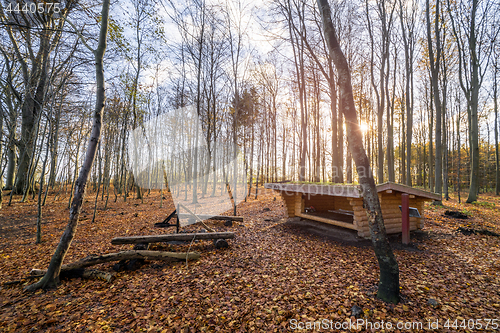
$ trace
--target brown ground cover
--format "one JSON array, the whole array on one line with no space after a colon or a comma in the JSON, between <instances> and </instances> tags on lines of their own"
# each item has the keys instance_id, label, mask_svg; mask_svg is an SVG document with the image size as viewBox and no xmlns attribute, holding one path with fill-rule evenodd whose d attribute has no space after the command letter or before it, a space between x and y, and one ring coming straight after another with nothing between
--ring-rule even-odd
<instances>
[{"instance_id":1,"label":"brown ground cover","mask_svg":"<svg viewBox=\"0 0 500 333\"><path fill-rule=\"evenodd\" d=\"M481 319L484 329L488 319L494 319L500 327L500 237L480 234L465 235L455 231L461 227L500 233L500 198L482 195L478 204L458 204L455 199L444 203L445 207L426 206L425 230L412 235L412 246L401 246L400 237L391 237L400 268L402 302L397 305L384 304L375 297L378 274L377 261L367 242L347 243L310 233L296 225L284 222L283 202L270 191L265 191L258 200L250 199L239 206L239 215L245 216L245 222L226 227L222 222L208 222L215 230L236 232L229 248L216 250L210 240L193 243L190 249L202 253L199 261L170 263L148 262L138 270L117 272L114 282L108 283L100 280L72 279L63 281L57 290L24 293L22 289L27 283L0 287L0 331L19 332L137 332L141 331L164 332L281 332L290 331L294 324L325 320L332 324L356 320L351 314L354 304L364 311L357 317L373 323L392 322L395 331L397 322L422 322L424 330L430 321L439 320L439 331L476 332ZM46 268L68 219L67 197L54 201L50 195L44 208L43 244L35 244L36 205L32 202L21 204L16 196L11 206L4 205L0 212L0 284L27 276L31 268ZM71 262L86 256L131 249L132 245L112 246L110 240L116 236L158 234L174 231L152 227L155 222L161 222L173 208L173 203L167 199L161 209L159 193L155 192L145 197L144 201L130 198L125 203L121 197L116 204L111 198L106 211L99 210L96 222L92 223L93 203L92 195L87 196L76 237L64 262ZM456 210L466 212L471 218L463 220L443 216L444 210ZM186 251L188 245L164 245L157 248L174 251ZM111 272L113 262L95 267ZM200 226L188 226L185 230L200 230ZM491 320L487 330L493 330L495 322ZM105 205L99 199L98 209ZM421 331L415 328L400 331ZM464 322L469 328L460 327Z\"/></svg>"}]
</instances>

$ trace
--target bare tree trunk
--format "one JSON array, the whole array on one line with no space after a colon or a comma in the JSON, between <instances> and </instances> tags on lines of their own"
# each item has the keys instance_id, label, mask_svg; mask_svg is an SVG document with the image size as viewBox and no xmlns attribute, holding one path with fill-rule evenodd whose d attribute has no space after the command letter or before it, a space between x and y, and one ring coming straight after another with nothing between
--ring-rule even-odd
<instances>
[{"instance_id":1,"label":"bare tree trunk","mask_svg":"<svg viewBox=\"0 0 500 333\"><path fill-rule=\"evenodd\" d=\"M95 221L96 216L97 212L97 203L99 195L99 193L102 181L102 154L101 152L100 141L97 148L97 156L99 164L99 166L97 170L98 174L98 179L96 193L94 204L94 208L92 220L92 223L96 222Z\"/></svg>"},{"instance_id":2,"label":"bare tree trunk","mask_svg":"<svg viewBox=\"0 0 500 333\"><path fill-rule=\"evenodd\" d=\"M479 188L479 137L478 114L478 104L480 83L479 72L479 60L477 56L477 52L475 24L478 0L473 0L472 3L471 15L470 32L469 46L471 58L470 62L471 66L471 82L470 103L470 128L469 128L471 140L471 160L470 183L468 198L466 202L471 203L477 200L477 196Z\"/></svg>"},{"instance_id":3,"label":"bare tree trunk","mask_svg":"<svg viewBox=\"0 0 500 333\"><path fill-rule=\"evenodd\" d=\"M434 117L434 105L432 101L433 99L433 93L432 88L430 92L429 105L429 147L428 164L429 170L428 179L429 187L430 191L434 191L433 172L433 162L432 158L434 154L433 153L433 139Z\"/></svg>"},{"instance_id":4,"label":"bare tree trunk","mask_svg":"<svg viewBox=\"0 0 500 333\"><path fill-rule=\"evenodd\" d=\"M45 177L46 166L49 154L49 149L51 146L50 137L54 134L50 133L46 145L46 149L40 179L40 185L38 194L37 209L37 219L36 242L37 244L41 243L41 232L42 214L42 210L43 200L42 200ZM52 115L53 105L51 105L49 113L47 117L46 127L49 126L49 131L52 132ZM43 139L42 141L40 150L42 150L44 141ZM49 186L47 183L47 190Z\"/></svg>"},{"instance_id":5,"label":"bare tree trunk","mask_svg":"<svg viewBox=\"0 0 500 333\"><path fill-rule=\"evenodd\" d=\"M399 1L401 32L403 38L405 57L405 97L406 119L406 162L405 164L406 170L401 171L406 173L405 181L407 186L412 186L411 163L412 138L413 132L413 65L414 35L414 27L416 20L416 7L412 1L411 6L411 14L408 14L406 7L410 3L406 2L404 10L402 0Z\"/></svg>"},{"instance_id":6,"label":"bare tree trunk","mask_svg":"<svg viewBox=\"0 0 500 333\"><path fill-rule=\"evenodd\" d=\"M202 24L199 40L199 45L197 57L197 77L196 104L197 118L195 122L195 136L193 162L192 189L192 204L198 203L198 161L200 157L199 154L198 144L199 136L199 119L201 115L202 102L201 99L201 86L202 58L203 46L204 42L205 22L205 7L203 4L202 13L202 19L201 26Z\"/></svg>"},{"instance_id":7,"label":"bare tree trunk","mask_svg":"<svg viewBox=\"0 0 500 333\"><path fill-rule=\"evenodd\" d=\"M43 191L45 176L46 165L49 153L50 142L48 140L47 144L44 161L43 163L42 170L40 178L40 186L38 195L37 210L38 208L37 220L36 241L37 244L41 243L41 234L42 212L42 199ZM49 186L49 184L47 184L47 189Z\"/></svg>"},{"instance_id":8,"label":"bare tree trunk","mask_svg":"<svg viewBox=\"0 0 500 333\"><path fill-rule=\"evenodd\" d=\"M483 78L484 72L480 72L481 56L489 57L488 49L482 51L478 51L478 44L487 47L494 44L480 39L478 43L477 38L487 29L481 28L476 31L476 16L478 12L478 0L468 1L466 10L471 12L466 14L467 18L466 27L463 19L454 17L450 1L448 0L447 5L454 36L456 41L459 67L459 73L458 75L461 88L467 100L469 144L471 161L469 194L466 202L471 203L477 200L479 185L479 140L478 107L479 91ZM486 23L485 16L479 19L483 27L491 23ZM453 2L454 9L460 6ZM465 40L462 40L462 36L465 36ZM462 27L457 25L462 23Z\"/></svg>"},{"instance_id":9,"label":"bare tree trunk","mask_svg":"<svg viewBox=\"0 0 500 333\"><path fill-rule=\"evenodd\" d=\"M322 17L324 32L331 58L336 66L339 76L339 85L342 101L342 111L346 119L349 147L356 166L368 216L373 247L379 263L380 271L380 278L377 296L387 302L397 303L399 299L399 270L397 262L391 248L387 237L381 210L380 203L367 156L363 147L362 132L358 123L354 102L349 68L344 55L337 40L331 17L330 7L327 0L316 0Z\"/></svg>"},{"instance_id":10,"label":"bare tree trunk","mask_svg":"<svg viewBox=\"0 0 500 333\"><path fill-rule=\"evenodd\" d=\"M3 200L3 186L4 188L3 179L3 173L4 169L2 166L2 169L0 173L0 209L2 208ZM2 108L1 110L0 108L0 116L2 119L0 119L0 133L3 133L3 116L4 117ZM2 159L4 159L4 155L2 152L2 148L0 145L0 155Z\"/></svg>"},{"instance_id":11,"label":"bare tree trunk","mask_svg":"<svg viewBox=\"0 0 500 333\"><path fill-rule=\"evenodd\" d=\"M286 143L287 133L287 129L285 124L283 122L283 137L282 156L282 181L285 181L286 179L286 169L287 151L288 146ZM252 146L253 148L253 144L252 142Z\"/></svg>"},{"instance_id":12,"label":"bare tree trunk","mask_svg":"<svg viewBox=\"0 0 500 333\"><path fill-rule=\"evenodd\" d=\"M15 149L16 149L14 144L10 142L7 148L7 157L8 161L6 177L6 182L5 189L8 190L12 189L14 183L15 167L17 159L16 156Z\"/></svg>"},{"instance_id":13,"label":"bare tree trunk","mask_svg":"<svg viewBox=\"0 0 500 333\"><path fill-rule=\"evenodd\" d=\"M68 206L68 210L71 206L71 203L73 199L73 192L76 182L76 177L78 165L80 163L78 163L80 151L80 146L81 138L80 138L77 143L77 150L75 156L75 165L73 179L71 182L70 197L69 196ZM79 134L82 135L82 133Z\"/></svg>"},{"instance_id":14,"label":"bare tree trunk","mask_svg":"<svg viewBox=\"0 0 500 333\"><path fill-rule=\"evenodd\" d=\"M299 181L305 181L306 175L307 136L307 107L305 85L306 85L304 71L304 41L299 42L292 30L293 20L292 10L289 10L287 20L288 20L289 30L291 41L294 58L294 62L297 78L297 86L299 93L300 115L300 139L299 148L300 146L299 155ZM303 22L301 22L300 30L301 32L304 28ZM292 7L289 0L287 2L288 9Z\"/></svg>"},{"instance_id":15,"label":"bare tree trunk","mask_svg":"<svg viewBox=\"0 0 500 333\"><path fill-rule=\"evenodd\" d=\"M449 155L448 148L448 127L446 111L446 107L444 105L443 107L443 123L442 121L443 127L443 192L445 200L449 200L450 199L449 194L449 189L448 184L449 180L448 171L448 157L449 159L448 153Z\"/></svg>"},{"instance_id":16,"label":"bare tree trunk","mask_svg":"<svg viewBox=\"0 0 500 333\"><path fill-rule=\"evenodd\" d=\"M442 80L443 84L442 91L443 89L442 112L442 168L443 186L442 191L445 200L449 200L449 196L448 181L449 180L448 173L448 133L447 114L447 71L445 59L447 57L443 57L442 61L443 69L443 78Z\"/></svg>"},{"instance_id":17,"label":"bare tree trunk","mask_svg":"<svg viewBox=\"0 0 500 333\"><path fill-rule=\"evenodd\" d=\"M70 216L68 224L61 238L57 248L50 262L47 272L41 280L25 288L29 291L34 291L41 288L47 288L56 287L59 281L59 276L62 264L76 232L80 213L89 174L95 158L97 148L100 138L102 122L102 114L105 103L105 86L104 77L103 58L106 47L106 40L108 28L108 19L110 0L103 0L101 16L102 17L97 50L93 51L95 60L96 80L96 101L94 113L92 130L84 162L81 169L77 182L73 199L70 210Z\"/></svg>"},{"instance_id":18,"label":"bare tree trunk","mask_svg":"<svg viewBox=\"0 0 500 333\"><path fill-rule=\"evenodd\" d=\"M344 183L344 159L343 155L344 145L344 119L340 111L337 118L338 123L337 124L337 155L338 153L337 160L338 164L337 165L337 175L339 183ZM342 92L339 88L338 96L340 97L338 101L339 110L342 108Z\"/></svg>"},{"instance_id":19,"label":"bare tree trunk","mask_svg":"<svg viewBox=\"0 0 500 333\"><path fill-rule=\"evenodd\" d=\"M393 77L392 98L390 98L389 89L388 90L389 82L389 56L387 61L388 65L388 71L386 87L387 101L387 133L388 131L387 140L387 153L388 173L388 177L390 182L395 182L395 171L394 148L394 110L396 87L397 61L397 51L395 48L394 53L394 68Z\"/></svg>"},{"instance_id":20,"label":"bare tree trunk","mask_svg":"<svg viewBox=\"0 0 500 333\"><path fill-rule=\"evenodd\" d=\"M461 152L460 131L460 108L458 111L456 124L457 130L457 142L458 140L457 147L458 152L457 171L457 184L458 202L461 203L461 180L460 175L461 161Z\"/></svg>"},{"instance_id":21,"label":"bare tree trunk","mask_svg":"<svg viewBox=\"0 0 500 333\"><path fill-rule=\"evenodd\" d=\"M252 113L251 118L252 116L251 129L251 145L250 160L249 164L250 168L249 173L249 180L248 191L247 196L249 197L251 193L253 178L253 162L254 152L255 132L255 117L254 113L255 111L255 107L253 103L252 104Z\"/></svg>"},{"instance_id":22,"label":"bare tree trunk","mask_svg":"<svg viewBox=\"0 0 500 333\"><path fill-rule=\"evenodd\" d=\"M435 9L435 15L434 20L435 26L434 30L436 43L436 55L434 58L433 44L431 34L430 13L429 0L426 0L426 12L427 34L428 48L431 76L432 89L434 100L436 120L435 129L435 187L434 191L440 195L442 194L442 140L441 136L442 126L442 112L443 112L440 98L438 77L440 65L441 53L439 22L440 18L439 17L440 10L439 8L440 0L436 0ZM434 204L442 205L442 200L435 200Z\"/></svg>"},{"instance_id":23,"label":"bare tree trunk","mask_svg":"<svg viewBox=\"0 0 500 333\"><path fill-rule=\"evenodd\" d=\"M365 2L367 25L370 39L371 49L370 73L371 77L371 83L376 96L377 106L377 129L378 133L377 148L378 149L377 156L378 161L377 176L377 182L381 184L384 180L384 162L383 139L383 118L385 106L387 83L386 78L389 74L386 71L386 64L388 65L390 37L390 33L392 24L392 17L395 6L395 1L388 17L388 15L385 1L376 1L375 5L381 22L380 62L379 75L379 87L375 84L374 65L375 45L373 28L370 17L369 1L367 0Z\"/></svg>"},{"instance_id":24,"label":"bare tree trunk","mask_svg":"<svg viewBox=\"0 0 500 333\"><path fill-rule=\"evenodd\" d=\"M340 183L339 173L340 165L337 148L338 144L338 137L337 120L338 116L337 107L337 97L336 84L334 75L333 66L329 66L330 79L329 81L330 103L331 118L332 134L332 183Z\"/></svg>"},{"instance_id":25,"label":"bare tree trunk","mask_svg":"<svg viewBox=\"0 0 500 333\"><path fill-rule=\"evenodd\" d=\"M3 122L3 118L8 119L7 124L7 142L5 146L7 158L7 168L5 190L11 190L13 186L15 170L17 160L16 155L16 138L17 116L18 118L17 110L19 104L14 102L14 98L12 97L18 96L18 92L14 90L12 81L13 79L11 62L6 52L0 46L0 51L3 54L7 71L6 83L4 96L5 96L4 102L7 106L8 110L8 117L4 114L2 118L2 124ZM7 86L11 89L12 93L8 93Z\"/></svg>"},{"instance_id":26,"label":"bare tree trunk","mask_svg":"<svg viewBox=\"0 0 500 333\"><path fill-rule=\"evenodd\" d=\"M500 194L500 158L498 138L498 104L497 100L498 96L497 77L498 68L495 65L494 71L493 94L494 104L495 124L494 128L495 136L495 157L496 165L495 180L496 178L495 185L495 194L498 195Z\"/></svg>"},{"instance_id":27,"label":"bare tree trunk","mask_svg":"<svg viewBox=\"0 0 500 333\"><path fill-rule=\"evenodd\" d=\"M51 161L49 179L48 185L53 188L55 185L56 177L56 173L58 157L58 145L59 139L58 141L59 136L60 120L62 108L62 96L59 108L57 110L54 121L56 123L54 124L55 128L52 132L51 153Z\"/></svg>"}]
</instances>

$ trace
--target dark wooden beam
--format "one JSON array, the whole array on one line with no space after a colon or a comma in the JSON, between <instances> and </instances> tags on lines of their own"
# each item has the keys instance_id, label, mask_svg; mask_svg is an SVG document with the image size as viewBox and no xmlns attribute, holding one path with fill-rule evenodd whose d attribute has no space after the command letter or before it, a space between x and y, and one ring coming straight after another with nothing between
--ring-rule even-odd
<instances>
[{"instance_id":1,"label":"dark wooden beam","mask_svg":"<svg viewBox=\"0 0 500 333\"><path fill-rule=\"evenodd\" d=\"M243 222L244 217L238 216L229 216L213 215L197 214L198 217L203 220L227 220L232 221ZM189 218L193 216L190 214L186 214L182 213L178 215L181 218Z\"/></svg>"},{"instance_id":2,"label":"dark wooden beam","mask_svg":"<svg viewBox=\"0 0 500 333\"><path fill-rule=\"evenodd\" d=\"M234 232L214 232L212 233L183 233L175 234L153 235L140 236L118 237L111 240L112 245L130 244L147 243L155 243L171 241L186 241L206 239L230 239L234 238Z\"/></svg>"}]
</instances>

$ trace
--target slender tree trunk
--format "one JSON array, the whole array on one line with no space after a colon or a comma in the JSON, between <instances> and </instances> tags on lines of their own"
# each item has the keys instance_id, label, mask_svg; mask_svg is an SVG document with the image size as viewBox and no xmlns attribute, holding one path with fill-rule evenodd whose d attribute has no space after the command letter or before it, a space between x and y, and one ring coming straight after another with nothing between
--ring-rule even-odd
<instances>
[{"instance_id":1,"label":"slender tree trunk","mask_svg":"<svg viewBox=\"0 0 500 333\"><path fill-rule=\"evenodd\" d=\"M429 104L430 108L429 109L429 146L428 165L429 171L428 175L428 179L429 187L430 191L434 191L434 181L433 177L434 171L433 164L433 160L434 152L433 154L434 143L433 139L434 119L434 110L433 97L433 93L432 88L430 92Z\"/></svg>"},{"instance_id":2,"label":"slender tree trunk","mask_svg":"<svg viewBox=\"0 0 500 333\"><path fill-rule=\"evenodd\" d=\"M26 193L34 190L29 185L33 155L35 148L36 133L39 125L38 119L43 105L46 89L47 71L49 51L48 39L48 33L46 29L42 33L44 37L42 38L40 48L43 49L43 55L41 59L41 66L39 78L30 78L30 82L34 85L31 87L33 91L28 92L22 106L21 139L18 146L20 153L20 158L18 162L18 175L14 187L14 191L19 194L23 193L25 198Z\"/></svg>"},{"instance_id":3,"label":"slender tree trunk","mask_svg":"<svg viewBox=\"0 0 500 333\"><path fill-rule=\"evenodd\" d=\"M431 26L430 15L429 0L426 0L426 12L427 34L428 49L430 66L432 91L434 99L436 121L435 128L435 187L434 191L440 195L442 194L442 140L441 136L442 124L441 125L443 111L439 91L439 84L438 77L440 65L441 55L439 20L440 9L439 8L440 0L436 0L434 21L435 27L434 29L436 45L436 55L434 58L434 51L433 40L431 34ZM442 205L442 200L435 200L434 204Z\"/></svg>"},{"instance_id":4,"label":"slender tree trunk","mask_svg":"<svg viewBox=\"0 0 500 333\"><path fill-rule=\"evenodd\" d=\"M406 120L406 163L404 163L402 172L406 172L406 176L404 179L407 186L412 186L411 163L412 138L413 132L413 107L412 103L413 95L413 36L414 32L406 27L404 23L404 12L402 0L399 0L401 33L403 38L405 59L405 98ZM405 19L411 24L414 22L410 18Z\"/></svg>"},{"instance_id":5,"label":"slender tree trunk","mask_svg":"<svg viewBox=\"0 0 500 333\"><path fill-rule=\"evenodd\" d=\"M329 78L330 78L329 82L330 102L331 119L332 133L332 183L340 183L339 172L339 166L337 146L338 146L338 142L337 119L338 115L337 110L337 96L336 85L333 67L331 64L329 67Z\"/></svg>"},{"instance_id":6,"label":"slender tree trunk","mask_svg":"<svg viewBox=\"0 0 500 333\"><path fill-rule=\"evenodd\" d=\"M305 94L305 81L304 74L303 61L302 59L300 66L301 86L299 86L300 96L301 101L302 99L301 106L301 141L300 162L300 166L299 181L306 181L306 169L307 147L307 124L308 122L307 111L305 99L306 99Z\"/></svg>"},{"instance_id":7,"label":"slender tree trunk","mask_svg":"<svg viewBox=\"0 0 500 333\"><path fill-rule=\"evenodd\" d=\"M406 105L402 103L401 107L401 111L400 124L401 129L400 136L400 150L399 148L400 154L400 182L403 184L407 184L406 177L406 127L405 116L406 108L405 110Z\"/></svg>"},{"instance_id":8,"label":"slender tree trunk","mask_svg":"<svg viewBox=\"0 0 500 333\"><path fill-rule=\"evenodd\" d=\"M78 139L77 146L77 150L75 156L75 164L74 173L72 178L71 183L70 195L68 203L68 210L71 206L71 203L73 199L73 192L77 179L77 172L79 161L80 147L81 137ZM84 134L80 133L80 137Z\"/></svg>"},{"instance_id":9,"label":"slender tree trunk","mask_svg":"<svg viewBox=\"0 0 500 333\"><path fill-rule=\"evenodd\" d=\"M7 148L7 156L8 162L7 166L6 181L5 189L7 190L11 190L13 186L14 182L15 172L15 168L17 160L15 151L16 147L13 142L13 136L11 140L11 138L9 138L9 144Z\"/></svg>"},{"instance_id":10,"label":"slender tree trunk","mask_svg":"<svg viewBox=\"0 0 500 333\"><path fill-rule=\"evenodd\" d=\"M58 159L58 149L59 137L60 119L62 108L62 99L61 97L60 106L57 110L54 121L55 128L52 135L51 154L51 161L49 179L48 185L53 188L55 186L56 174L57 165Z\"/></svg>"},{"instance_id":11,"label":"slender tree trunk","mask_svg":"<svg viewBox=\"0 0 500 333\"><path fill-rule=\"evenodd\" d=\"M40 178L40 186L38 196L37 209L38 207L37 221L36 242L37 244L41 243L41 234L42 212L42 199L43 191L45 176L46 164L48 159L50 143L48 140L47 144L44 161L43 163L42 170ZM47 189L49 187L48 183L47 185Z\"/></svg>"},{"instance_id":12,"label":"slender tree trunk","mask_svg":"<svg viewBox=\"0 0 500 333\"><path fill-rule=\"evenodd\" d=\"M468 197L466 202L471 203L477 201L477 197L479 188L479 137L478 114L478 104L480 83L479 72L479 65L480 65L476 48L477 48L475 24L478 0L472 0L472 5L470 18L469 41L468 45L471 59L470 60L471 71L470 82L470 99L468 99L470 144L471 163L470 176L470 184Z\"/></svg>"},{"instance_id":13,"label":"slender tree trunk","mask_svg":"<svg viewBox=\"0 0 500 333\"><path fill-rule=\"evenodd\" d=\"M195 135L193 163L192 188L192 204L198 203L198 161L200 157L199 154L198 144L199 136L199 118L201 115L201 109L202 105L201 96L201 83L202 65L204 37L205 27L205 6L203 6L202 11L202 15L201 30L199 40L198 58L197 69L197 77L196 100L196 109L198 118L195 122Z\"/></svg>"},{"instance_id":14,"label":"slender tree trunk","mask_svg":"<svg viewBox=\"0 0 500 333\"><path fill-rule=\"evenodd\" d=\"M296 38L292 30L293 19L291 9L288 13L289 30L291 41L294 58L294 62L297 78L297 86L299 93L300 115L300 127L301 131L300 140L299 163L299 181L305 181L306 175L306 165L307 143L307 108L305 87L304 64L304 40L301 44ZM292 8L289 0L288 2L288 8ZM301 24L301 30L303 27Z\"/></svg>"},{"instance_id":15,"label":"slender tree trunk","mask_svg":"<svg viewBox=\"0 0 500 333\"><path fill-rule=\"evenodd\" d=\"M286 169L287 153L287 149L288 147L286 139L287 137L287 129L285 123L283 123L283 137L282 156L282 181L284 182L286 179ZM253 143L252 146L253 148Z\"/></svg>"},{"instance_id":16,"label":"slender tree trunk","mask_svg":"<svg viewBox=\"0 0 500 333\"><path fill-rule=\"evenodd\" d=\"M479 185L479 173L480 169L479 162L479 136L478 109L479 89L482 82L482 77L479 72L480 68L480 56L482 52L477 50L476 16L478 8L479 0L472 0L467 9L470 9L470 13L465 30L467 42L465 44L461 39L461 34L457 32L455 21L457 19L452 16L451 2L448 0L447 5L454 36L457 43L458 53L459 74L458 75L461 87L467 100L468 130L469 138L470 172L470 182L468 198L466 202L471 203L477 200ZM464 71L468 72L464 76ZM457 20L461 23L463 21Z\"/></svg>"},{"instance_id":17,"label":"slender tree trunk","mask_svg":"<svg viewBox=\"0 0 500 333\"><path fill-rule=\"evenodd\" d=\"M105 86L104 77L103 58L106 47L106 40L108 28L109 0L103 0L101 16L102 17L97 49L94 51L96 78L96 101L94 113L92 130L84 162L81 169L77 182L73 199L70 210L69 222L62 236L55 252L52 258L47 271L43 278L39 281L25 288L29 291L34 291L41 288L47 288L56 287L59 281L59 276L62 264L66 254L76 233L79 217L89 174L91 170L95 157L97 148L100 138L102 122L102 115L105 103Z\"/></svg>"},{"instance_id":18,"label":"slender tree trunk","mask_svg":"<svg viewBox=\"0 0 500 333\"><path fill-rule=\"evenodd\" d=\"M460 173L461 169L461 152L460 131L460 110L458 110L456 125L457 129L457 142L458 140L457 147L458 152L457 173L457 184L458 202L461 203L461 177Z\"/></svg>"},{"instance_id":19,"label":"slender tree trunk","mask_svg":"<svg viewBox=\"0 0 500 333\"><path fill-rule=\"evenodd\" d=\"M443 123L442 121L443 127L443 172L442 170L443 176L443 192L445 200L449 200L449 189L448 184L449 180L448 171L448 153L449 155L448 148L448 132L446 110L446 103L444 103L443 106Z\"/></svg>"},{"instance_id":20,"label":"slender tree trunk","mask_svg":"<svg viewBox=\"0 0 500 333\"><path fill-rule=\"evenodd\" d=\"M99 164L99 166L97 170L98 174L98 179L96 193L94 204L94 208L92 220L92 224L93 222L94 224L97 213L97 203L101 186L102 180L102 160L100 142L99 143L97 149L97 157Z\"/></svg>"},{"instance_id":21,"label":"slender tree trunk","mask_svg":"<svg viewBox=\"0 0 500 333\"><path fill-rule=\"evenodd\" d=\"M338 183L344 183L344 126L344 118L339 111L337 121L338 119L337 132L338 137L337 140L338 145L337 147L337 151L338 157L337 155ZM338 101L339 110L342 108L342 101L343 103L342 94L342 90L339 89L338 96L340 97Z\"/></svg>"},{"instance_id":22,"label":"slender tree trunk","mask_svg":"<svg viewBox=\"0 0 500 333\"><path fill-rule=\"evenodd\" d=\"M362 132L358 123L353 97L349 67L337 40L335 30L331 18L331 13L328 0L317 0L319 9L322 19L324 32L330 55L338 71L342 102L342 111L346 119L349 147L356 166L368 216L373 247L379 263L380 271L380 279L377 297L387 302L397 303L399 299L399 270L398 265L389 243L386 233L379 199L367 156L363 147Z\"/></svg>"},{"instance_id":23,"label":"slender tree trunk","mask_svg":"<svg viewBox=\"0 0 500 333\"><path fill-rule=\"evenodd\" d=\"M495 194L498 195L500 194L500 155L499 151L498 132L498 104L497 100L498 96L497 75L498 70L495 66L494 73L493 93L494 105L495 123L494 127L495 139L495 159L496 163L495 172Z\"/></svg>"},{"instance_id":24,"label":"slender tree trunk","mask_svg":"<svg viewBox=\"0 0 500 333\"><path fill-rule=\"evenodd\" d=\"M254 155L255 135L255 117L254 113L255 111L255 107L253 103L252 104L252 113L251 118L252 116L251 131L251 148L249 166L249 179L248 192L247 196L251 195L252 184L253 180L253 170L254 170L253 166L254 160L253 162Z\"/></svg>"},{"instance_id":25,"label":"slender tree trunk","mask_svg":"<svg viewBox=\"0 0 500 333\"><path fill-rule=\"evenodd\" d=\"M397 61L397 53L395 49L394 64L393 80L392 93L392 99L390 96L388 87L389 75L387 76L386 90L387 98L387 129L388 133L387 138L388 138L387 145L387 153L388 173L388 177L390 182L395 182L395 170L394 147L394 108L396 88ZM389 57L387 61L388 65L388 74L389 74Z\"/></svg>"},{"instance_id":26,"label":"slender tree trunk","mask_svg":"<svg viewBox=\"0 0 500 333\"><path fill-rule=\"evenodd\" d=\"M0 209L2 208L3 202L3 190L4 186L2 177L3 175L4 167L2 167L2 171L0 173ZM0 133L3 133L3 122L4 124L3 117L4 115L0 113L0 117L3 119L0 119ZM0 145L0 155L3 160L4 156L4 155L2 151L2 147Z\"/></svg>"}]
</instances>

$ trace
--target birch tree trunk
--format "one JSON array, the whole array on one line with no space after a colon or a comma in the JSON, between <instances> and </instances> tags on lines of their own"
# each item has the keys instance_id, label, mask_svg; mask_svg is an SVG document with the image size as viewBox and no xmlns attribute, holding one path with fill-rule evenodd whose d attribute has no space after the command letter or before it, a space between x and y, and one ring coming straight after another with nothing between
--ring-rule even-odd
<instances>
[{"instance_id":1,"label":"birch tree trunk","mask_svg":"<svg viewBox=\"0 0 500 333\"><path fill-rule=\"evenodd\" d=\"M373 247L380 266L380 278L377 297L387 302L395 303L399 302L399 270L397 262L391 248L387 237L378 196L367 156L363 147L362 132L358 123L354 102L349 68L345 57L337 40L335 30L331 18L331 12L328 0L316 0L322 17L324 32L330 55L338 71L338 79L340 91L342 110L346 119L347 134L350 151L355 162L364 199L364 203L367 211Z\"/></svg>"},{"instance_id":2,"label":"birch tree trunk","mask_svg":"<svg viewBox=\"0 0 500 333\"><path fill-rule=\"evenodd\" d=\"M100 139L102 122L102 115L105 103L105 86L104 77L103 58L106 48L106 42L108 27L108 17L110 4L110 0L103 0L101 16L102 18L97 49L93 50L95 63L96 79L96 101L93 119L92 131L90 137L84 162L80 171L76 184L74 196L71 204L69 221L49 265L47 272L41 280L33 284L26 287L26 291L34 291L42 288L46 289L56 287L59 282L59 275L64 258L76 233L79 217L87 183L88 177L94 161L98 144Z\"/></svg>"}]
</instances>

